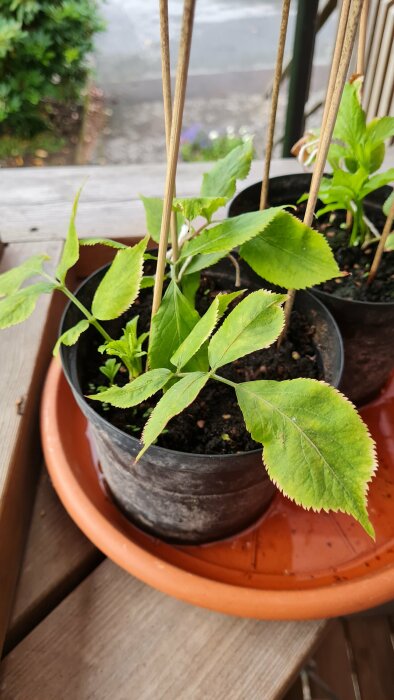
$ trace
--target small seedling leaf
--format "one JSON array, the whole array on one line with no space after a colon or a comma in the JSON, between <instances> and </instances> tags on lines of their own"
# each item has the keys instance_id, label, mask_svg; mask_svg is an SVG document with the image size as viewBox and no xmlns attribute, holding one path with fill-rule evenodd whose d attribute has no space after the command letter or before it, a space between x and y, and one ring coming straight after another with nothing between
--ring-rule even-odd
<instances>
[{"instance_id":1,"label":"small seedling leaf","mask_svg":"<svg viewBox=\"0 0 394 700\"><path fill-rule=\"evenodd\" d=\"M212 215L221 207L225 205L228 200L228 197L201 197L199 198L176 198L173 202L173 209L176 211L181 213L186 220L191 221L200 216L204 217L206 220L211 221Z\"/></svg>"},{"instance_id":2,"label":"small seedling leaf","mask_svg":"<svg viewBox=\"0 0 394 700\"><path fill-rule=\"evenodd\" d=\"M143 257L148 241L148 236L133 247L129 247L118 251L111 265L99 285L95 293L92 304L92 313L98 320L110 320L118 317L130 307L138 295L143 272Z\"/></svg>"},{"instance_id":3,"label":"small seedling leaf","mask_svg":"<svg viewBox=\"0 0 394 700\"><path fill-rule=\"evenodd\" d=\"M353 405L335 389L327 384L310 379L297 379L288 381L258 381L239 384L236 389L237 397L248 429L254 440L263 444L263 460L270 477L283 493L300 505L306 508L340 511L353 515L361 524L370 536L375 536L366 508L366 497L368 486L376 468L374 443L365 425Z\"/></svg>"},{"instance_id":4,"label":"small seedling leaf","mask_svg":"<svg viewBox=\"0 0 394 700\"><path fill-rule=\"evenodd\" d=\"M236 306L234 310L228 315L219 329L211 339L208 348L210 366L215 370L224 365L254 351L270 346L280 334L284 324L284 315L281 305L286 299L286 295L273 293L265 290L259 290L250 294Z\"/></svg>"}]
</instances>

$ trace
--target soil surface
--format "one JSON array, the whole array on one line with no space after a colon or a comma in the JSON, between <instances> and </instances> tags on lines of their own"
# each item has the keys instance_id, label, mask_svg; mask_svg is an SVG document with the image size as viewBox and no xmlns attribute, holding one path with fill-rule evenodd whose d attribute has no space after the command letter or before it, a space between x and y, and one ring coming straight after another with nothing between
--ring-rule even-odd
<instances>
[{"instance_id":1,"label":"soil surface","mask_svg":"<svg viewBox=\"0 0 394 700\"><path fill-rule=\"evenodd\" d=\"M345 214L341 211L325 219L317 220L315 226L319 231L325 235L333 251L336 260L341 270L347 272L347 276L330 280L319 286L321 290L340 298L371 302L394 302L394 252L385 252L383 256L375 278L371 285L367 287L367 279L377 247L377 243L372 243L363 249L359 246L348 247L350 231L340 227L345 223ZM368 212L368 216L379 232L383 230L386 218L382 212L372 210ZM303 211L298 211L297 215L303 218Z\"/></svg>"},{"instance_id":2,"label":"soil surface","mask_svg":"<svg viewBox=\"0 0 394 700\"><path fill-rule=\"evenodd\" d=\"M197 398L183 413L173 418L159 437L156 444L174 450L204 454L225 454L257 449L262 447L253 441L245 426L233 389L216 381L210 381ZM256 352L227 365L220 370L221 375L235 382L263 379L283 380L303 377L324 379L321 359L312 338L313 332L304 318L295 311L292 315L292 320L287 337L278 351L276 346ZM92 407L115 426L139 439L150 413L159 399L158 394L134 408L124 410L92 401ZM108 328L115 338L119 335L126 322L137 313L139 314L139 334L149 326L152 295L152 290L145 290L131 310L111 324ZM96 391L98 386L105 385L105 379L98 369L106 358L93 351L89 358L90 363L80 367L81 388L85 395ZM203 277L196 301L198 312L203 314L219 291L233 291L222 287L219 282L211 277ZM127 383L128 374L124 372L117 375L116 384ZM88 340L92 349L101 343L95 336Z\"/></svg>"}]
</instances>

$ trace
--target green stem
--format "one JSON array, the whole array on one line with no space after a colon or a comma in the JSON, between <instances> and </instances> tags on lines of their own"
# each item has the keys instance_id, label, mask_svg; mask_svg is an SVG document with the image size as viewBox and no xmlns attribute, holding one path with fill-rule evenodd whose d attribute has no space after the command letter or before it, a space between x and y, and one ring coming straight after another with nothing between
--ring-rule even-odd
<instances>
[{"instance_id":1,"label":"green stem","mask_svg":"<svg viewBox=\"0 0 394 700\"><path fill-rule=\"evenodd\" d=\"M210 376L212 376L212 378L220 382L230 386L235 389L236 389L237 385L238 384L231 381L214 373Z\"/></svg>"},{"instance_id":2,"label":"green stem","mask_svg":"<svg viewBox=\"0 0 394 700\"><path fill-rule=\"evenodd\" d=\"M79 301L77 297L64 286L65 285L60 284L57 288L65 294L75 305L83 314L87 319L96 329L102 336L106 342L110 342L112 339L110 336L84 305Z\"/></svg>"}]
</instances>

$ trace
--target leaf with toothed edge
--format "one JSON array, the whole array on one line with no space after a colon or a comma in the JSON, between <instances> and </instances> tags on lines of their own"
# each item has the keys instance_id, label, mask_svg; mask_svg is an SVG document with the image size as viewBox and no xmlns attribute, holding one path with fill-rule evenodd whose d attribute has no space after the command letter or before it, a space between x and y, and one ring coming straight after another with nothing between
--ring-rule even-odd
<instances>
[{"instance_id":1,"label":"leaf with toothed edge","mask_svg":"<svg viewBox=\"0 0 394 700\"><path fill-rule=\"evenodd\" d=\"M150 397L165 386L173 375L170 369L161 368L148 371L122 387L117 386L113 386L97 394L88 396L87 398L107 403L118 408L128 408L136 406Z\"/></svg>"},{"instance_id":2,"label":"leaf with toothed edge","mask_svg":"<svg viewBox=\"0 0 394 700\"><path fill-rule=\"evenodd\" d=\"M375 446L366 426L353 405L338 391L326 383L310 379L297 379L279 382L271 381L260 381L248 382L237 385L236 392L246 425L254 440L263 444L263 460L271 479L284 494L306 509L342 511L354 516L370 536L374 537L373 527L368 517L366 496L369 483L376 469Z\"/></svg>"},{"instance_id":3,"label":"leaf with toothed edge","mask_svg":"<svg viewBox=\"0 0 394 700\"><path fill-rule=\"evenodd\" d=\"M218 321L232 301L246 290L240 290L235 292L227 294L218 294L206 312L194 327L186 338L171 358L171 362L176 366L178 370L184 367L189 361L199 350L212 333ZM208 356L206 350L206 370L208 370Z\"/></svg>"},{"instance_id":4,"label":"leaf with toothed edge","mask_svg":"<svg viewBox=\"0 0 394 700\"><path fill-rule=\"evenodd\" d=\"M91 237L93 238L85 238L79 239L80 246L88 246L101 245L117 249L124 249L130 247L125 244L111 239L103 238Z\"/></svg>"},{"instance_id":5,"label":"leaf with toothed edge","mask_svg":"<svg viewBox=\"0 0 394 700\"><path fill-rule=\"evenodd\" d=\"M45 254L42 254L33 256L26 260L20 265L0 274L0 297L9 295L17 291L23 282L32 277L41 273L42 271L43 263L50 258Z\"/></svg>"},{"instance_id":6,"label":"leaf with toothed edge","mask_svg":"<svg viewBox=\"0 0 394 700\"><path fill-rule=\"evenodd\" d=\"M48 282L41 282L21 289L0 300L0 329L4 329L22 322L28 318L33 312L39 297L43 294L49 293L56 288L56 284Z\"/></svg>"},{"instance_id":7,"label":"leaf with toothed edge","mask_svg":"<svg viewBox=\"0 0 394 700\"><path fill-rule=\"evenodd\" d=\"M215 370L224 365L257 350L268 347L277 339L284 325L284 314L281 305L287 299L286 295L273 293L265 290L259 290L250 294L236 306L234 310L228 315L219 329L211 339L208 348L210 366Z\"/></svg>"},{"instance_id":8,"label":"leaf with toothed edge","mask_svg":"<svg viewBox=\"0 0 394 700\"><path fill-rule=\"evenodd\" d=\"M67 272L78 260L79 256L79 243L75 223L78 208L79 200L82 190L82 186L78 191L73 202L72 213L70 219L67 236L65 241L61 258L56 270L56 276L62 284L64 284Z\"/></svg>"},{"instance_id":9,"label":"leaf with toothed edge","mask_svg":"<svg viewBox=\"0 0 394 700\"><path fill-rule=\"evenodd\" d=\"M53 350L53 354L55 357L58 353L61 344L68 346L74 345L78 340L82 333L86 331L89 327L89 322L87 319L83 319L71 328L64 332L58 339Z\"/></svg>"},{"instance_id":10,"label":"leaf with toothed edge","mask_svg":"<svg viewBox=\"0 0 394 700\"><path fill-rule=\"evenodd\" d=\"M209 374L204 372L190 372L167 390L152 412L144 428L142 436L143 448L139 453L136 460L140 458L152 443L156 440L171 418L180 413L195 400L199 393L205 385L209 378Z\"/></svg>"},{"instance_id":11,"label":"leaf with toothed edge","mask_svg":"<svg viewBox=\"0 0 394 700\"><path fill-rule=\"evenodd\" d=\"M118 251L114 259L97 288L92 303L92 313L98 320L109 320L117 318L131 306L138 294L143 273L143 257L148 241L148 236L135 245Z\"/></svg>"},{"instance_id":12,"label":"leaf with toothed edge","mask_svg":"<svg viewBox=\"0 0 394 700\"><path fill-rule=\"evenodd\" d=\"M235 192L237 179L244 179L248 174L250 169L253 156L253 144L252 140L247 140L242 144L233 149L224 157L217 161L210 171L204 174L200 193L202 197L224 197L228 198L233 196Z\"/></svg>"}]
</instances>

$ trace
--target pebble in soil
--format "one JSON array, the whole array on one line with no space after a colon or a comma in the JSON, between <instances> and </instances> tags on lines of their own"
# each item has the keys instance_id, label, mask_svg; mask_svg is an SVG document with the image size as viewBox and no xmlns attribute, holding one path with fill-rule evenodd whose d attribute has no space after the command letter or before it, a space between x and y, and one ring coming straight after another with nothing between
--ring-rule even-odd
<instances>
[{"instance_id":1,"label":"pebble in soil","mask_svg":"<svg viewBox=\"0 0 394 700\"><path fill-rule=\"evenodd\" d=\"M234 390L230 387L211 380L192 404L180 414L172 419L157 440L157 445L170 449L201 454L228 454L261 448L246 430L242 414L237 403ZM313 340L314 330L298 312L294 311L287 336L279 349L274 345L269 348L252 353L221 368L220 373L225 377L235 382L240 382L265 379L282 380L304 377L319 379L324 379L321 359ZM152 410L160 397L156 395L133 409L122 410L95 401L91 402L92 407L114 425L138 439ZM129 318L139 313L139 333L149 326L152 290L145 290L129 312L113 323L113 337L117 337ZM81 384L85 394L92 393L92 388L103 384L103 375L98 371L105 358L97 352L89 352L89 362L80 367ZM219 291L230 291L217 286L213 277L203 278L196 300L197 311L203 314ZM127 373L123 372L116 377L116 384L126 383L128 379ZM99 344L92 332L89 342L90 348Z\"/></svg>"}]
</instances>

